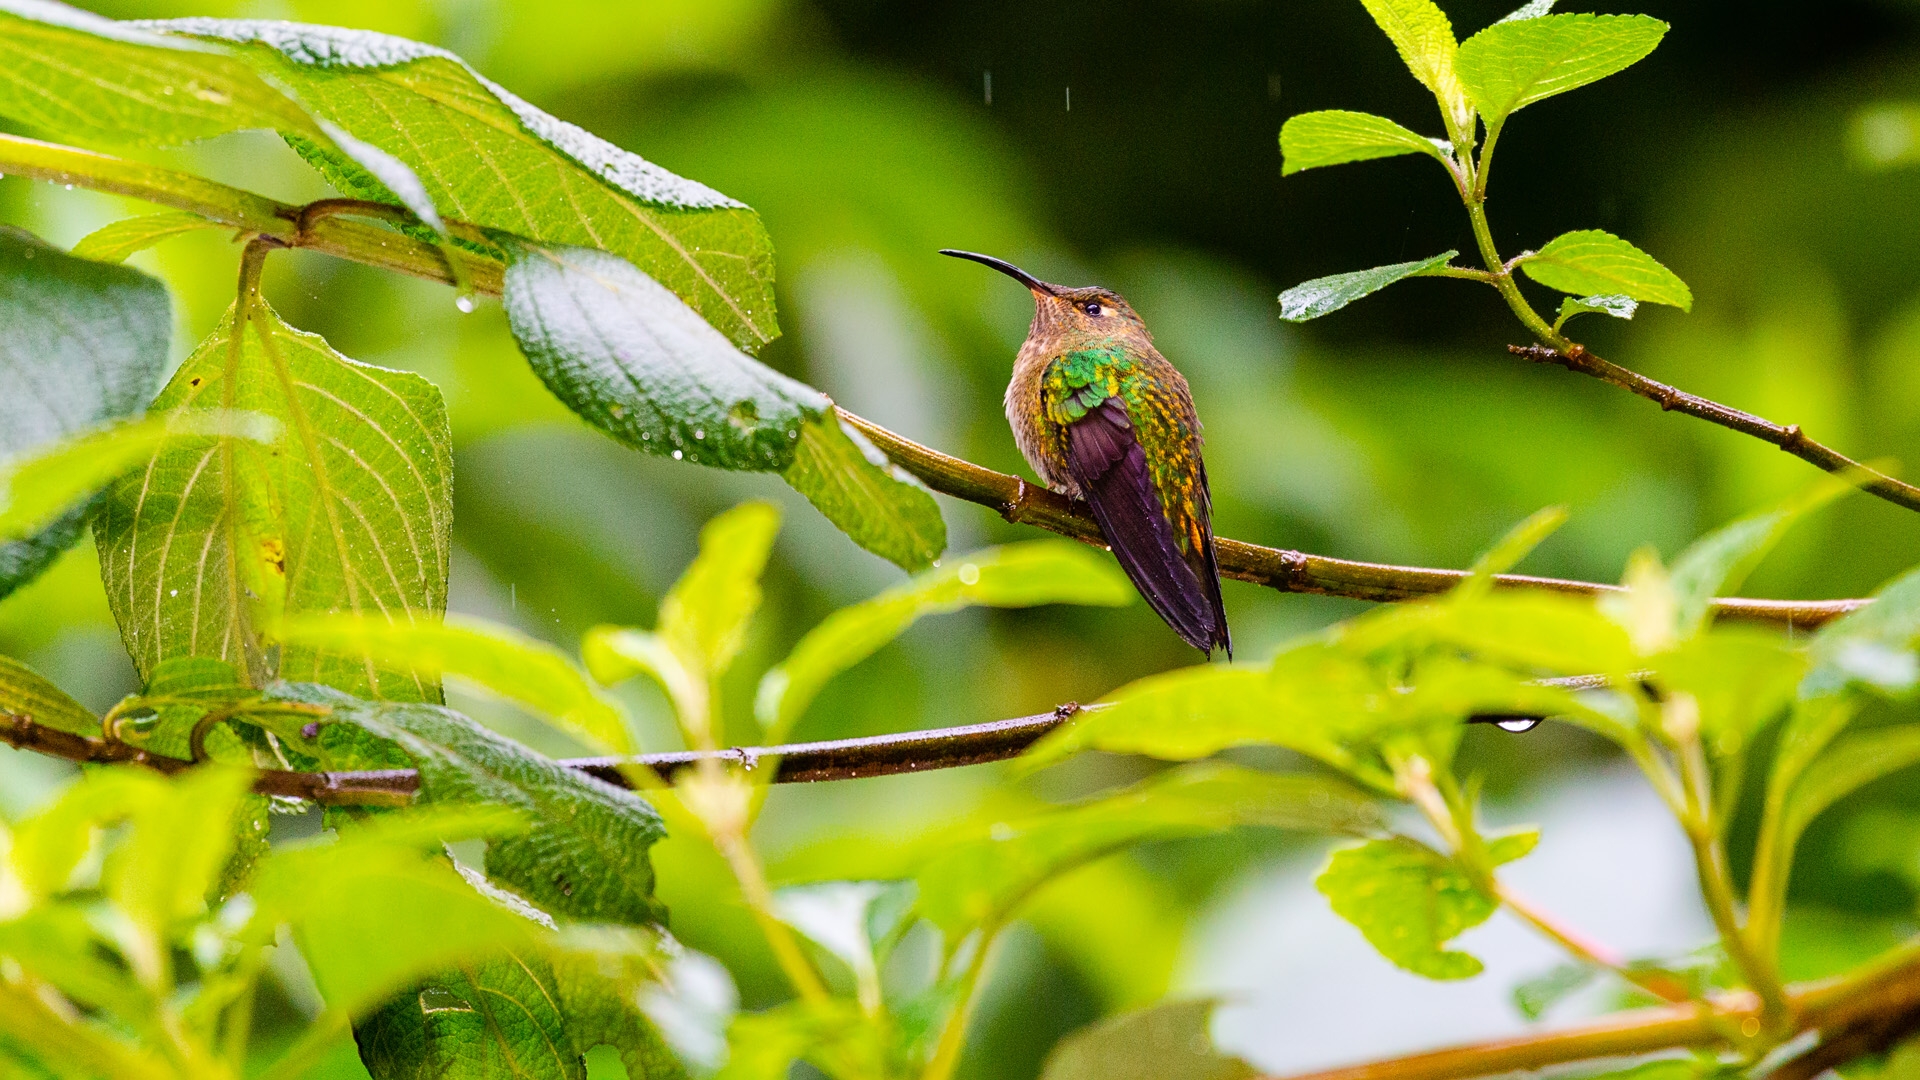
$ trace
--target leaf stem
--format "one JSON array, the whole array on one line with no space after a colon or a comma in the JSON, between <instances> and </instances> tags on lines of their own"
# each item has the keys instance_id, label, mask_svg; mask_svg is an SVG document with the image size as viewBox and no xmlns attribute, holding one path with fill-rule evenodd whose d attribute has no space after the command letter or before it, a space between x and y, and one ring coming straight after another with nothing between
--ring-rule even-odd
<instances>
[{"instance_id":1,"label":"leaf stem","mask_svg":"<svg viewBox=\"0 0 1920 1080\"><path fill-rule=\"evenodd\" d=\"M921 1080L950 1080L964 1048L966 1033L989 951L997 936L998 928L994 926L981 926L975 949L960 978L951 1012L947 1018L933 1054Z\"/></svg>"},{"instance_id":2,"label":"leaf stem","mask_svg":"<svg viewBox=\"0 0 1920 1080\"><path fill-rule=\"evenodd\" d=\"M775 914L772 894L758 861L744 837L736 832L724 831L713 836L714 843L732 870L751 913L785 975L803 1000L816 1005L827 1003L831 995L818 972L799 945L790 927Z\"/></svg>"},{"instance_id":3,"label":"leaf stem","mask_svg":"<svg viewBox=\"0 0 1920 1080\"><path fill-rule=\"evenodd\" d=\"M1704 900L1726 951L1746 982L1761 997L1763 1029L1779 1034L1788 1022L1786 993L1771 965L1760 960L1741 925L1723 844L1715 827L1710 769L1697 731L1687 731L1679 741L1679 759L1682 783L1687 793L1687 811L1681 822L1692 850Z\"/></svg>"}]
</instances>

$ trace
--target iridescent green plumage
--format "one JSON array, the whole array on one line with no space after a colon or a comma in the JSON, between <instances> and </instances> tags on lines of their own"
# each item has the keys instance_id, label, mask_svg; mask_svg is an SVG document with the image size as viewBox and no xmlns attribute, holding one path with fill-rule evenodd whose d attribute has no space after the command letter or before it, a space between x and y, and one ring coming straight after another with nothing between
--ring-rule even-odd
<instances>
[{"instance_id":1,"label":"iridescent green plumage","mask_svg":"<svg viewBox=\"0 0 1920 1080\"><path fill-rule=\"evenodd\" d=\"M1086 500L1117 558L1157 612L1190 643L1204 650L1231 647L1218 581L1200 429L1186 380L1155 348L1143 322L1118 295L1101 288L1070 289L1041 282L997 259L948 251L995 267L1025 283L1036 298L1036 317L1018 357L1006 396L1007 416L1024 456L1049 487Z\"/></svg>"}]
</instances>

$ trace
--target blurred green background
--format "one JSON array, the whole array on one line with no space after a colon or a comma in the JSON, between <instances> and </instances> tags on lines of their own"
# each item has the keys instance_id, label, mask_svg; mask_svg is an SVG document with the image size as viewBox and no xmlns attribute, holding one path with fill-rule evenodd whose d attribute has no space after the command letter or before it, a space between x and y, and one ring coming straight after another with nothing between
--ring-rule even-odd
<instances>
[{"instance_id":1,"label":"blurred green background","mask_svg":"<svg viewBox=\"0 0 1920 1080\"><path fill-rule=\"evenodd\" d=\"M1508 357L1522 333L1491 291L1462 281L1413 280L1303 329L1278 322L1274 294L1304 278L1473 247L1457 198L1432 162L1408 157L1281 178L1276 133L1287 115L1323 107L1365 108L1437 132L1435 110L1354 0L880 4L874 0L94 0L95 11L126 18L197 14L295 19L382 30L444 45L543 108L757 207L776 242L783 335L763 355L861 413L930 445L1023 473L998 403L1030 301L1001 276L933 254L947 245L1003 255L1054 281L1107 284L1127 294L1192 383L1205 429L1220 532L1338 556L1457 566L1527 512L1564 502L1573 518L1523 569L1611 581L1636 546L1672 554L1708 526L1796 489L1812 470L1763 444L1659 410L1608 386ZM1848 118L1871 102L1920 97L1920 5L1907 0L1657 0L1635 8L1674 24L1663 47L1627 74L1528 110L1503 137L1488 210L1508 254L1573 228L1604 227L1643 245L1693 285L1695 312L1648 309L1631 325L1590 317L1579 328L1601 355L1808 432L1854 455L1920 464L1920 172L1863 170L1846 153ZM462 315L448 290L296 252L272 260L266 294L290 320L361 360L424 371L447 392L458 445L453 608L518 624L569 649L596 622L649 624L659 596L691 556L699 522L743 497L771 497L789 508L767 598L729 708L744 739L751 681L823 614L899 579L898 571L855 548L771 477L719 473L631 454L572 419L525 370L496 304ZM1502 921L1465 939L1491 969L1468 987L1435 988L1392 970L1322 909L1305 880L1318 853L1252 835L1162 847L1090 868L1049 889L1000 958L965 1070L970 1077L1030 1077L1063 1030L1168 992L1225 995L1219 1036L1268 1068L1300 1067L1519 1026L1506 990L1552 958ZM829 688L796 735L826 738L982 721L1094 698L1138 676L1197 660L1143 606L1113 611L977 612L931 620ZM1549 726L1522 737L1476 730L1467 746L1503 817L1550 823L1528 887L1642 952L1680 952L1708 936L1690 896L1677 837L1596 743ZM862 849L1134 775L1111 760L1021 782L995 768L777 792L759 837L778 875L857 870ZM1896 776L1821 824L1802 854L1795 936L1807 972L1842 961L1911 922L1920 885L1920 790ZM29 659L96 708L134 688L86 548L0 607L0 650ZM1860 595L1920 557L1920 518L1858 497L1802 527L1748 587L1782 597ZM712 858L676 840L658 855L676 933L730 966L750 1007L783 992ZM134 259L174 287L181 356L229 302L237 249L218 234L190 234ZM329 193L277 140L243 136L163 157L288 200ZM1360 608L1228 582L1225 593L1243 660ZM140 205L10 179L0 182L0 215L64 244ZM0 810L17 816L65 780L62 765L0 753ZM979 507L945 501L955 551L1025 535ZM501 707L456 694L456 703L556 753L568 745ZM1444 2L1462 36L1502 16L1514 0Z\"/></svg>"}]
</instances>

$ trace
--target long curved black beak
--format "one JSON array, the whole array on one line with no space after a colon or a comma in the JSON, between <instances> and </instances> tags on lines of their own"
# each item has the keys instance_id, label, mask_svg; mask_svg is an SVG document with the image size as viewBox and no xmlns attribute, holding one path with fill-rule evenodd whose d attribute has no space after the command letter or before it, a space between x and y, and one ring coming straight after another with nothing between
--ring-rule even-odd
<instances>
[{"instance_id":1,"label":"long curved black beak","mask_svg":"<svg viewBox=\"0 0 1920 1080\"><path fill-rule=\"evenodd\" d=\"M1004 260L986 255L952 249L940 249L939 254L977 262L997 270L1020 282L1032 291L1049 295L1057 295L1057 287L1053 285L1039 280L1020 268Z\"/></svg>"}]
</instances>

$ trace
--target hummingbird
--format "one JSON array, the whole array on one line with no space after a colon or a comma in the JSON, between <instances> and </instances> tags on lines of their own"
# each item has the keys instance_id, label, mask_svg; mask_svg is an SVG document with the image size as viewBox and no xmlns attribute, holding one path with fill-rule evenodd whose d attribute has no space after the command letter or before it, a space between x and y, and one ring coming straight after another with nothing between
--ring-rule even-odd
<instances>
[{"instance_id":1,"label":"hummingbird","mask_svg":"<svg viewBox=\"0 0 1920 1080\"><path fill-rule=\"evenodd\" d=\"M1072 288L1044 282L1003 259L944 248L941 254L982 263L1022 283L1035 299L1035 316L1014 364L1003 404L1017 445L1034 472L1051 489L1085 501L1115 557L1147 602L1187 643L1208 654L1220 647L1231 659L1232 647L1221 595L1200 426L1187 381L1156 349L1144 321L1117 292L1097 286Z\"/></svg>"}]
</instances>

